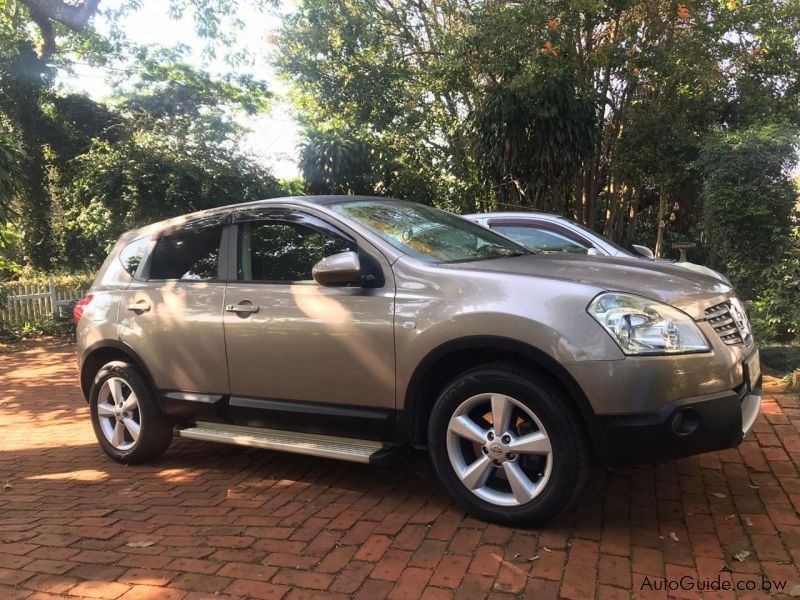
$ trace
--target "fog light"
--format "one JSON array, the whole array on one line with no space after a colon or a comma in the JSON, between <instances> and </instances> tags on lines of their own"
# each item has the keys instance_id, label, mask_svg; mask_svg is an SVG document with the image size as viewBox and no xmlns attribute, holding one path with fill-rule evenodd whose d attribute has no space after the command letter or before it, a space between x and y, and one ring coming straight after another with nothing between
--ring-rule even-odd
<instances>
[{"instance_id":1,"label":"fog light","mask_svg":"<svg viewBox=\"0 0 800 600\"><path fill-rule=\"evenodd\" d=\"M699 419L697 414L692 408L677 410L671 420L671 427L674 433L680 436L686 436L695 432L699 424Z\"/></svg>"}]
</instances>

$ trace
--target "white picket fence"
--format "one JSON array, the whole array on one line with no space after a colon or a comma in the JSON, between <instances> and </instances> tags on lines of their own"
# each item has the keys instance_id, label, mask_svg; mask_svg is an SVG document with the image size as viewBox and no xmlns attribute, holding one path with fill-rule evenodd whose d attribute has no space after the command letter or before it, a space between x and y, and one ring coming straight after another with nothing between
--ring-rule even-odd
<instances>
[{"instance_id":1,"label":"white picket fence","mask_svg":"<svg viewBox=\"0 0 800 600\"><path fill-rule=\"evenodd\" d=\"M6 306L0 305L0 325L12 326L26 323L35 323L50 318L68 318L73 306L77 300L83 298L88 290L88 286L75 289L60 288L52 277L45 285L9 283L1 284L5 289L7 296Z\"/></svg>"}]
</instances>

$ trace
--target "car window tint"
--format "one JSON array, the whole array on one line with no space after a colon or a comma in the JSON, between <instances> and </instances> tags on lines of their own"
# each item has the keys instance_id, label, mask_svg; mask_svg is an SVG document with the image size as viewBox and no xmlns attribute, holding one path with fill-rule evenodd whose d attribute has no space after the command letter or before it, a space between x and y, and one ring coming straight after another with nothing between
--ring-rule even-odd
<instances>
[{"instance_id":1,"label":"car window tint","mask_svg":"<svg viewBox=\"0 0 800 600\"><path fill-rule=\"evenodd\" d=\"M151 236L145 236L130 243L123 248L119 255L119 259L127 273L133 277L135 274L145 254L148 245L151 239Z\"/></svg>"},{"instance_id":2,"label":"car window tint","mask_svg":"<svg viewBox=\"0 0 800 600\"><path fill-rule=\"evenodd\" d=\"M218 278L219 254L221 231L222 227L214 227L199 229L189 227L176 232L163 236L156 243L150 268L150 279L161 280L170 279L193 280L212 280Z\"/></svg>"},{"instance_id":3,"label":"car window tint","mask_svg":"<svg viewBox=\"0 0 800 600\"><path fill-rule=\"evenodd\" d=\"M240 222L238 236L238 252L239 258L237 271L239 280L250 281L290 282L312 280L312 266L322 258L335 254L355 249L350 242L299 223L283 221Z\"/></svg>"},{"instance_id":4,"label":"car window tint","mask_svg":"<svg viewBox=\"0 0 800 600\"><path fill-rule=\"evenodd\" d=\"M555 232L535 227L526 226L497 225L493 229L531 249L548 252L588 253L588 247Z\"/></svg>"}]
</instances>

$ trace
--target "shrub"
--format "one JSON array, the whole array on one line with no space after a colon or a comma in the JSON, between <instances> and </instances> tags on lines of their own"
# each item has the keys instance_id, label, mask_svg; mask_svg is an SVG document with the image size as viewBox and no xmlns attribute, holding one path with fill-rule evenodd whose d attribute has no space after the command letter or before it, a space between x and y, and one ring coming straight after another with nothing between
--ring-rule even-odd
<instances>
[{"instance_id":1,"label":"shrub","mask_svg":"<svg viewBox=\"0 0 800 600\"><path fill-rule=\"evenodd\" d=\"M9 327L7 325L0 323L0 341L9 342L15 342L45 337L72 338L75 334L75 329L71 319L58 319L48 318L43 320L35 322L25 322L20 325L16 325Z\"/></svg>"},{"instance_id":2,"label":"shrub","mask_svg":"<svg viewBox=\"0 0 800 600\"><path fill-rule=\"evenodd\" d=\"M700 162L703 172L704 225L707 233L713 267L727 273L742 297L751 299L758 294L757 282L766 268L780 258L790 239L791 217L797 198L797 190L788 175L789 171L796 163L796 135L792 128L774 124L735 131L714 131L706 138L701 151Z\"/></svg>"},{"instance_id":3,"label":"shrub","mask_svg":"<svg viewBox=\"0 0 800 600\"><path fill-rule=\"evenodd\" d=\"M782 260L765 271L762 281L763 290L750 305L752 322L756 336L763 341L796 342L800 341L800 239L798 239Z\"/></svg>"}]
</instances>

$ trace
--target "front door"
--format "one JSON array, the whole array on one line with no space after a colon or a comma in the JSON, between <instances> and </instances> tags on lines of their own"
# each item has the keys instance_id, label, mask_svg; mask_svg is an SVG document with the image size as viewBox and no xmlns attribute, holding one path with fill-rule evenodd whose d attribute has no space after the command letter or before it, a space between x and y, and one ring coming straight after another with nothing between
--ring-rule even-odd
<instances>
[{"instance_id":1,"label":"front door","mask_svg":"<svg viewBox=\"0 0 800 600\"><path fill-rule=\"evenodd\" d=\"M294 210L274 209L235 216L230 246L236 257L235 274L226 291L224 318L231 391L230 408L235 420L241 424L372 438L385 437L393 417L395 373L393 323L394 286L388 261L376 250L319 217ZM312 279L311 268L323 257L350 250L360 252L364 285L355 287L322 287Z\"/></svg>"},{"instance_id":2,"label":"front door","mask_svg":"<svg viewBox=\"0 0 800 600\"><path fill-rule=\"evenodd\" d=\"M139 355L150 372L157 388L162 391L175 392L180 396L182 392L223 395L228 394L228 379L222 318L225 284L220 276L220 245L224 216L192 222L158 236L148 258L138 269L136 277L125 293L120 308L119 327L120 339Z\"/></svg>"}]
</instances>

